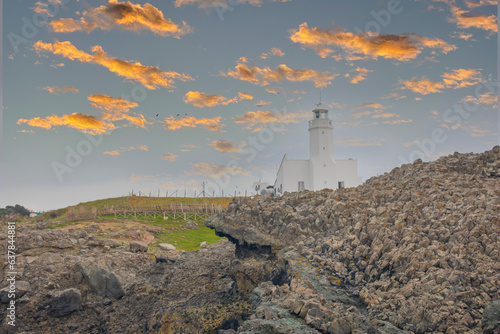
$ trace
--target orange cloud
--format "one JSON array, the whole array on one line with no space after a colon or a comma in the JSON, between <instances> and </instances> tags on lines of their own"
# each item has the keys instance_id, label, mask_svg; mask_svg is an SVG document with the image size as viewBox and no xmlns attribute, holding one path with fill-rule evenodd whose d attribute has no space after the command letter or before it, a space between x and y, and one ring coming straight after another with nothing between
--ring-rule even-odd
<instances>
[{"instance_id":1,"label":"orange cloud","mask_svg":"<svg viewBox=\"0 0 500 334\"><path fill-rule=\"evenodd\" d=\"M102 117L103 120L111 122L114 121L127 120L129 123L139 127L145 128L145 124L149 124L141 113L136 116L133 116L126 113L130 110L129 109L137 107L138 105L137 103L132 101L128 101L122 98L115 98L102 94L96 94L88 96L88 100L90 101L89 105L94 108L101 110L103 112Z\"/></svg>"},{"instance_id":2,"label":"orange cloud","mask_svg":"<svg viewBox=\"0 0 500 334\"><path fill-rule=\"evenodd\" d=\"M142 30L149 30L158 35L163 36L172 36L178 38L182 35L191 32L191 28L184 22L180 25L175 24L170 19L165 19L162 12L147 2L143 7L139 4L133 4L129 1L123 2L119 2L116 0L109 0L108 4L95 8L91 8L83 13L79 20L75 20L70 18L64 18L57 20L53 20L49 24L53 31L60 33L64 33L78 31L85 31L90 32L95 29L110 30L118 27L127 30L138 32Z\"/></svg>"},{"instance_id":3,"label":"orange cloud","mask_svg":"<svg viewBox=\"0 0 500 334\"><path fill-rule=\"evenodd\" d=\"M372 118L388 118L399 117L399 115L392 113L383 113L379 114L376 114L371 117Z\"/></svg>"},{"instance_id":4,"label":"orange cloud","mask_svg":"<svg viewBox=\"0 0 500 334\"><path fill-rule=\"evenodd\" d=\"M357 35L350 32L341 31L338 27L332 30L322 30L316 27L312 28L308 27L307 23L302 23L298 29L292 29L290 39L294 42L313 49L320 57L325 58L335 52L330 46L339 47L349 54L348 60L372 58L377 59L380 57L388 59L394 59L400 61L408 61L414 59L421 53L424 48L429 48L436 49L445 54L455 49L455 46L447 43L440 39L423 37L416 34L402 34L398 35L392 34L362 33ZM332 56L338 60L342 59L342 55L336 54Z\"/></svg>"},{"instance_id":5,"label":"orange cloud","mask_svg":"<svg viewBox=\"0 0 500 334\"><path fill-rule=\"evenodd\" d=\"M271 48L269 52L265 53L262 53L260 57L258 58L265 59L266 59L270 57L271 56L277 56L282 57L286 54L280 50L281 49L274 47L276 48Z\"/></svg>"},{"instance_id":6,"label":"orange cloud","mask_svg":"<svg viewBox=\"0 0 500 334\"><path fill-rule=\"evenodd\" d=\"M468 1L466 0L465 3L466 4L468 8L475 8L483 6L491 5L496 6L498 5L498 1L496 0L480 0L476 2L477 1Z\"/></svg>"},{"instance_id":7,"label":"orange cloud","mask_svg":"<svg viewBox=\"0 0 500 334\"><path fill-rule=\"evenodd\" d=\"M445 86L442 82L434 82L424 77L420 80L413 78L407 81L399 81L403 85L400 89L408 89L414 92L422 95L426 95L432 93L440 93Z\"/></svg>"},{"instance_id":8,"label":"orange cloud","mask_svg":"<svg viewBox=\"0 0 500 334\"><path fill-rule=\"evenodd\" d=\"M366 108L378 110L384 110L388 108L388 107L383 105L379 103L371 102L367 102L369 103L365 103L361 104L354 109L366 109Z\"/></svg>"},{"instance_id":9,"label":"orange cloud","mask_svg":"<svg viewBox=\"0 0 500 334\"><path fill-rule=\"evenodd\" d=\"M463 29L472 28L476 28L480 29L494 33L498 33L497 17L493 14L489 16L481 15L476 15L468 14L469 11L453 6L451 8L452 18L448 21L456 23L458 27ZM473 2L469 2L470 5Z\"/></svg>"},{"instance_id":10,"label":"orange cloud","mask_svg":"<svg viewBox=\"0 0 500 334\"><path fill-rule=\"evenodd\" d=\"M218 178L228 174L233 175L249 175L250 173L242 168L237 166L232 167L228 167L206 163L196 163L191 166L192 167L190 172L187 173L190 175L204 175L215 178Z\"/></svg>"},{"instance_id":11,"label":"orange cloud","mask_svg":"<svg viewBox=\"0 0 500 334\"><path fill-rule=\"evenodd\" d=\"M275 70L270 69L269 67L261 68L254 66L252 68L248 68L245 64L240 63L235 66L235 70L230 70L226 73L221 72L221 75L241 80L250 82L254 84L264 86L269 84L272 82L280 82L285 79L293 82L300 81L312 81L316 87L323 87L328 86L337 75L337 74L332 75L328 72L320 72L310 69L292 69L283 64L279 65Z\"/></svg>"},{"instance_id":12,"label":"orange cloud","mask_svg":"<svg viewBox=\"0 0 500 334\"><path fill-rule=\"evenodd\" d=\"M481 82L482 80L480 71L475 69L455 69L448 73L443 73L442 76L444 84L448 87L451 87L455 89L475 85Z\"/></svg>"},{"instance_id":13,"label":"orange cloud","mask_svg":"<svg viewBox=\"0 0 500 334\"><path fill-rule=\"evenodd\" d=\"M148 146L146 145L140 145L136 146L131 146L127 148L122 147L119 149L111 151L106 151L102 153L104 154L110 155L114 156L117 156L124 152L135 150L139 150L148 151Z\"/></svg>"},{"instance_id":14,"label":"orange cloud","mask_svg":"<svg viewBox=\"0 0 500 334\"><path fill-rule=\"evenodd\" d=\"M232 99L228 99L222 96L216 95L210 95L202 92L194 91L189 91L185 96L183 100L186 104L191 104L196 107L202 108L203 107L211 107L219 105L226 105L237 102L245 99L252 100L253 96L245 92L238 92L238 96Z\"/></svg>"},{"instance_id":15,"label":"orange cloud","mask_svg":"<svg viewBox=\"0 0 500 334\"><path fill-rule=\"evenodd\" d=\"M360 112L356 112L351 115L355 118L359 118L363 116L367 116L371 114L371 112L369 111L364 111Z\"/></svg>"},{"instance_id":16,"label":"orange cloud","mask_svg":"<svg viewBox=\"0 0 500 334\"><path fill-rule=\"evenodd\" d=\"M54 86L47 86L43 88L45 90L52 94L62 94L70 92L73 93L78 93L79 91L78 89L72 86L66 86L62 87Z\"/></svg>"},{"instance_id":17,"label":"orange cloud","mask_svg":"<svg viewBox=\"0 0 500 334\"><path fill-rule=\"evenodd\" d=\"M254 128L252 132L256 132L263 128L261 126L270 123L297 123L299 119L306 118L310 116L303 113L274 114L270 111L249 111L244 114L237 117L234 122L238 124L246 124L245 128L250 129Z\"/></svg>"},{"instance_id":18,"label":"orange cloud","mask_svg":"<svg viewBox=\"0 0 500 334\"><path fill-rule=\"evenodd\" d=\"M162 160L171 161L175 161L177 158L179 156L172 153L165 153L167 154L163 154L161 158Z\"/></svg>"},{"instance_id":19,"label":"orange cloud","mask_svg":"<svg viewBox=\"0 0 500 334\"><path fill-rule=\"evenodd\" d=\"M399 81L402 85L401 89L408 89L414 92L422 95L426 95L432 93L441 93L443 88L450 88L457 89L475 85L482 82L481 74L480 70L474 69L455 69L450 72L441 74L442 82L434 82L424 77L419 80L415 78L408 81Z\"/></svg>"},{"instance_id":20,"label":"orange cloud","mask_svg":"<svg viewBox=\"0 0 500 334\"><path fill-rule=\"evenodd\" d=\"M114 124L105 122L91 115L87 115L79 113L73 113L69 115L58 116L54 115L44 118L37 117L30 119L19 119L17 124L21 124L25 123L30 126L50 129L54 126L67 126L78 130L84 133L88 133L93 135L106 133L106 132L115 128Z\"/></svg>"},{"instance_id":21,"label":"orange cloud","mask_svg":"<svg viewBox=\"0 0 500 334\"><path fill-rule=\"evenodd\" d=\"M209 145L215 148L215 150L225 153L228 152L241 152L244 150L243 149L233 146L234 145L229 142L224 140L217 140L219 141L214 141Z\"/></svg>"},{"instance_id":22,"label":"orange cloud","mask_svg":"<svg viewBox=\"0 0 500 334\"><path fill-rule=\"evenodd\" d=\"M176 119L172 117L165 118L166 125L163 127L168 130L176 130L185 127L189 127L193 128L199 125L203 126L206 129L210 131L222 131L221 117L207 118L202 118L198 119L191 116L180 119Z\"/></svg>"},{"instance_id":23,"label":"orange cloud","mask_svg":"<svg viewBox=\"0 0 500 334\"><path fill-rule=\"evenodd\" d=\"M460 101L461 102L469 102L477 104L482 104L491 105L495 107L496 109L496 105L498 102L498 97L496 94L495 96L493 92L482 93L479 97L469 96L467 96Z\"/></svg>"},{"instance_id":24,"label":"orange cloud","mask_svg":"<svg viewBox=\"0 0 500 334\"><path fill-rule=\"evenodd\" d=\"M185 81L193 79L188 75L170 71L171 72L162 71L156 67L143 65L138 62L133 63L128 61L122 60L108 56L101 46L96 46L92 47L93 55L87 53L78 49L68 41L51 43L45 43L39 41L34 44L35 51L40 52L48 52L65 57L71 60L77 60L86 63L91 63L100 65L106 68L111 72L130 80L138 82L148 89L157 89L159 86L169 88L174 88L174 79Z\"/></svg>"},{"instance_id":25,"label":"orange cloud","mask_svg":"<svg viewBox=\"0 0 500 334\"><path fill-rule=\"evenodd\" d=\"M371 70L367 70L369 69L357 67L356 70L359 73L354 77L352 78L350 82L354 84L356 84L366 79L368 73L373 71Z\"/></svg>"}]
</instances>

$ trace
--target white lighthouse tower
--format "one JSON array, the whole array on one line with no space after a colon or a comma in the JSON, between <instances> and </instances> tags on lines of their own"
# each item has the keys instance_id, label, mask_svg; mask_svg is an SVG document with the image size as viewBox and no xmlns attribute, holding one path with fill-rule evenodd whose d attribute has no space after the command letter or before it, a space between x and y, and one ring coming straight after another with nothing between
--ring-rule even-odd
<instances>
[{"instance_id":1,"label":"white lighthouse tower","mask_svg":"<svg viewBox=\"0 0 500 334\"><path fill-rule=\"evenodd\" d=\"M326 188L335 189L338 187L337 174L337 166L334 158L333 137L333 129L332 122L328 117L328 110L323 108L321 101L317 104L317 109L312 110L314 116L312 120L309 120L310 148L310 181L313 189L322 189Z\"/></svg>"},{"instance_id":2,"label":"white lighthouse tower","mask_svg":"<svg viewBox=\"0 0 500 334\"><path fill-rule=\"evenodd\" d=\"M362 184L362 178L357 175L357 160L351 159L339 159L335 160L334 155L333 127L332 122L328 117L328 110L322 107L322 103L317 103L317 108L313 110L313 119L309 120L310 159L306 160L289 160L287 154L285 154L279 167L274 185L275 192L279 195L286 191L291 192L305 190L311 190L315 191L325 189L336 189L346 187L354 187Z\"/></svg>"}]
</instances>

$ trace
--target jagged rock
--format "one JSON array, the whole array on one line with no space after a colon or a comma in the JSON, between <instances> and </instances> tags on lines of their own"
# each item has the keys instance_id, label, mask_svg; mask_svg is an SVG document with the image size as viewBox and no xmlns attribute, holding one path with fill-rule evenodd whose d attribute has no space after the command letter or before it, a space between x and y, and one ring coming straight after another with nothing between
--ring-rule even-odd
<instances>
[{"instance_id":1,"label":"jagged rock","mask_svg":"<svg viewBox=\"0 0 500 334\"><path fill-rule=\"evenodd\" d=\"M118 299L122 297L125 293L118 279L114 273L108 268L102 268L95 264L87 262L79 262L77 265L78 270L80 271L85 279L86 283L92 288L95 293L105 296L109 298L113 298Z\"/></svg>"},{"instance_id":2,"label":"jagged rock","mask_svg":"<svg viewBox=\"0 0 500 334\"><path fill-rule=\"evenodd\" d=\"M51 299L50 310L52 315L56 317L62 317L66 316L79 309L81 305L81 294L80 290L73 288L57 292L53 295Z\"/></svg>"},{"instance_id":3,"label":"jagged rock","mask_svg":"<svg viewBox=\"0 0 500 334\"><path fill-rule=\"evenodd\" d=\"M148 250L148 245L146 242L140 241L130 241L130 246L129 244L130 250L130 251L135 252L147 252Z\"/></svg>"},{"instance_id":4,"label":"jagged rock","mask_svg":"<svg viewBox=\"0 0 500 334\"><path fill-rule=\"evenodd\" d=\"M481 328L485 334L496 334L500 333L500 300L497 300L490 303L484 310L481 321Z\"/></svg>"}]
</instances>

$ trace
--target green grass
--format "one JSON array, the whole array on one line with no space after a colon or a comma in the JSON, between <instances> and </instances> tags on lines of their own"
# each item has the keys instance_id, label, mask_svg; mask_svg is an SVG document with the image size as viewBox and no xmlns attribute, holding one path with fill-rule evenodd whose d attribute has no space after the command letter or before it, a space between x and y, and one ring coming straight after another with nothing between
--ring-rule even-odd
<instances>
[{"instance_id":1,"label":"green grass","mask_svg":"<svg viewBox=\"0 0 500 334\"><path fill-rule=\"evenodd\" d=\"M195 204L209 204L220 205L225 209L233 199L231 198L209 198L157 197L148 197L127 196L123 197L110 198L81 203L76 205L47 212L29 220L50 219L59 220L67 218L69 210L79 213L81 208L88 212L93 208L102 209L108 207L125 205L138 207L143 206L158 206L172 203ZM159 216L155 219L151 218L139 218L133 219L127 218L127 220L132 220L139 223L157 226L163 228L163 232L155 235L158 241L151 245L154 250L159 243L170 243L180 250L193 251L199 249L200 242L215 243L224 238L216 236L213 230L206 227L202 219L197 220L198 228L194 230L183 228L187 222L183 221L163 220L163 217ZM55 229L73 224L78 220L58 223L48 227L47 229ZM98 222L108 220L115 220L114 215L104 215L93 221Z\"/></svg>"}]
</instances>

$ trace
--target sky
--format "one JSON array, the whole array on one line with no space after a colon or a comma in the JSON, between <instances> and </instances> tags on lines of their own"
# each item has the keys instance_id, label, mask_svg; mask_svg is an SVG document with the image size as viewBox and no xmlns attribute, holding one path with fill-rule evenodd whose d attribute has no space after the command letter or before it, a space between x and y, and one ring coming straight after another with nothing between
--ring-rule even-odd
<instances>
[{"instance_id":1,"label":"sky","mask_svg":"<svg viewBox=\"0 0 500 334\"><path fill-rule=\"evenodd\" d=\"M54 209L92 200L140 193L155 196L199 196L204 184L207 195L253 194L253 182L260 180L273 184L284 153L291 159L308 159L308 121L320 98L334 124L334 153L336 159L357 158L359 174L364 180L420 158L426 162L454 152L483 152L499 144L497 40L497 0L428 0L410 1L388 0L174 0L162 1L78 0L2 1L2 121L0 206L20 204L34 211Z\"/></svg>"}]
</instances>

